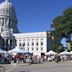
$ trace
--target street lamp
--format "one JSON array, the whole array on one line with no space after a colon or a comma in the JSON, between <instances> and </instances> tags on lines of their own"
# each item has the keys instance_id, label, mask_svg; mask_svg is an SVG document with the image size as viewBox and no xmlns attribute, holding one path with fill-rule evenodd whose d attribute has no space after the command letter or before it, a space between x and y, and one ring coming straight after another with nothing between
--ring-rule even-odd
<instances>
[{"instance_id":1,"label":"street lamp","mask_svg":"<svg viewBox=\"0 0 72 72\"><path fill-rule=\"evenodd\" d=\"M52 49L54 45L54 36L51 36L51 41L52 47L51 45Z\"/></svg>"},{"instance_id":2,"label":"street lamp","mask_svg":"<svg viewBox=\"0 0 72 72\"><path fill-rule=\"evenodd\" d=\"M51 36L52 41L54 41L54 36Z\"/></svg>"}]
</instances>

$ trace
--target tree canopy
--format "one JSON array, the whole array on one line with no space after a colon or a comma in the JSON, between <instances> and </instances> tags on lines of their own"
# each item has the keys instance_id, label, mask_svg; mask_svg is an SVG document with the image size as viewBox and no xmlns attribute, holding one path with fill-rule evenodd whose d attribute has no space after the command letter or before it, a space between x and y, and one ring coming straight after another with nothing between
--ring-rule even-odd
<instances>
[{"instance_id":1,"label":"tree canopy","mask_svg":"<svg viewBox=\"0 0 72 72\"><path fill-rule=\"evenodd\" d=\"M69 42L70 40L70 35L72 32L72 7L69 8L65 10L64 11L62 15L57 17L53 19L53 24L51 26L56 30L52 30L51 33L51 35L54 36L55 40L53 48L56 48L54 49L58 48L58 47L60 43L60 39L61 41L62 37L66 37L68 40Z\"/></svg>"}]
</instances>

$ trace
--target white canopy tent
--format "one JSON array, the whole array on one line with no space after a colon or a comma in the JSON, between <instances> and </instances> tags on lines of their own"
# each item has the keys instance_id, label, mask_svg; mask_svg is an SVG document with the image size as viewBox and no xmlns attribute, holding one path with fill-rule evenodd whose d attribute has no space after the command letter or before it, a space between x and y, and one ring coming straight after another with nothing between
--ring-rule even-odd
<instances>
[{"instance_id":1,"label":"white canopy tent","mask_svg":"<svg viewBox=\"0 0 72 72\"><path fill-rule=\"evenodd\" d=\"M0 53L8 53L8 52L4 50L3 51L1 47L0 49Z\"/></svg>"},{"instance_id":2,"label":"white canopy tent","mask_svg":"<svg viewBox=\"0 0 72 72\"><path fill-rule=\"evenodd\" d=\"M70 61L71 60L71 56L70 52L69 52L67 50L63 51L64 52L59 53L61 60L66 61Z\"/></svg>"},{"instance_id":3,"label":"white canopy tent","mask_svg":"<svg viewBox=\"0 0 72 72\"><path fill-rule=\"evenodd\" d=\"M32 54L34 52L30 51L26 51L26 54Z\"/></svg>"},{"instance_id":4,"label":"white canopy tent","mask_svg":"<svg viewBox=\"0 0 72 72\"><path fill-rule=\"evenodd\" d=\"M25 53L27 52L22 49L16 48L13 49L7 52L12 53Z\"/></svg>"},{"instance_id":5,"label":"white canopy tent","mask_svg":"<svg viewBox=\"0 0 72 72\"><path fill-rule=\"evenodd\" d=\"M51 50L44 55L57 55L59 53L57 53L52 50Z\"/></svg>"},{"instance_id":6,"label":"white canopy tent","mask_svg":"<svg viewBox=\"0 0 72 72\"><path fill-rule=\"evenodd\" d=\"M58 54L61 55L70 55L70 52L69 52L66 50Z\"/></svg>"},{"instance_id":7,"label":"white canopy tent","mask_svg":"<svg viewBox=\"0 0 72 72\"><path fill-rule=\"evenodd\" d=\"M41 53L36 51L36 52L33 53L34 56L41 56Z\"/></svg>"},{"instance_id":8,"label":"white canopy tent","mask_svg":"<svg viewBox=\"0 0 72 72\"><path fill-rule=\"evenodd\" d=\"M68 52L72 55L72 51Z\"/></svg>"}]
</instances>

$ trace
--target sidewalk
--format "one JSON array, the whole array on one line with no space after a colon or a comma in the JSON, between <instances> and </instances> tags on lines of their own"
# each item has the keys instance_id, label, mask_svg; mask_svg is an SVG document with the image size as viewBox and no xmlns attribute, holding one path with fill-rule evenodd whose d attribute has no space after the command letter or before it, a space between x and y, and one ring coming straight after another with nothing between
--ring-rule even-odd
<instances>
[{"instance_id":1,"label":"sidewalk","mask_svg":"<svg viewBox=\"0 0 72 72\"><path fill-rule=\"evenodd\" d=\"M32 64L29 63L11 63L11 65L20 65L27 66Z\"/></svg>"}]
</instances>

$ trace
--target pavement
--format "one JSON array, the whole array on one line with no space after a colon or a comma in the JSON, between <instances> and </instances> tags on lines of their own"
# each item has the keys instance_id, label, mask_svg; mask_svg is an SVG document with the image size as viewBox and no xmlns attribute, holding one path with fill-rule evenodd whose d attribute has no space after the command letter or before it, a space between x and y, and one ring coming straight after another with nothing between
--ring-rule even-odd
<instances>
[{"instance_id":1,"label":"pavement","mask_svg":"<svg viewBox=\"0 0 72 72\"><path fill-rule=\"evenodd\" d=\"M25 64L10 64L0 65L1 66L5 67L5 72L72 72L72 62L62 62L58 63L48 62L44 62L46 63L38 64L31 64L33 65Z\"/></svg>"}]
</instances>

